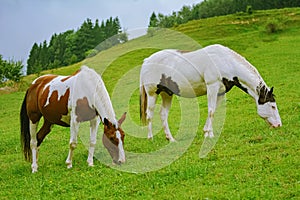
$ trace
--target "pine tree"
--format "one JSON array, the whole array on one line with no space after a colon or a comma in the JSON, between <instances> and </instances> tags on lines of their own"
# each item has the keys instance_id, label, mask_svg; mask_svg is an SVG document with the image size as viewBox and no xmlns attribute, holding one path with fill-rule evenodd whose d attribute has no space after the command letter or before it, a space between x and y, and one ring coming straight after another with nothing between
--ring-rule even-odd
<instances>
[{"instance_id":1,"label":"pine tree","mask_svg":"<svg viewBox=\"0 0 300 200\"><path fill-rule=\"evenodd\" d=\"M157 27L158 25L158 20L156 15L154 11L151 15L150 20L148 27Z\"/></svg>"},{"instance_id":2,"label":"pine tree","mask_svg":"<svg viewBox=\"0 0 300 200\"><path fill-rule=\"evenodd\" d=\"M38 43L34 43L34 44L31 50L29 55L29 59L27 61L27 74L32 74L38 72L39 68L38 70L39 64L39 54L40 50L38 45L36 44Z\"/></svg>"}]
</instances>

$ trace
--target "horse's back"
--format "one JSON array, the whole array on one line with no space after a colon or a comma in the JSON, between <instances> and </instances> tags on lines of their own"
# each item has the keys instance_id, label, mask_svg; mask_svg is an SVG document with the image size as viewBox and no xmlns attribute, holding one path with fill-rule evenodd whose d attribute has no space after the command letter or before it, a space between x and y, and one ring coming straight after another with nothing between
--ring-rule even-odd
<instances>
[{"instance_id":1,"label":"horse's back","mask_svg":"<svg viewBox=\"0 0 300 200\"><path fill-rule=\"evenodd\" d=\"M162 82L170 80L178 85L179 91L177 95L185 97L191 97L200 96L206 94L206 83L205 76L207 73L207 71L213 71L209 68L211 65L211 60L202 52L198 50L191 52L183 52L176 50L164 50L156 53L152 55L144 61L141 71L141 81L143 85L148 85L149 90L155 90L155 87Z\"/></svg>"},{"instance_id":2,"label":"horse's back","mask_svg":"<svg viewBox=\"0 0 300 200\"><path fill-rule=\"evenodd\" d=\"M69 120L65 120L63 116L68 116L68 104L70 92L72 85L69 79L72 76L45 75L34 80L28 90L27 97L27 108L29 117L33 122L37 122L42 115L45 119L51 123L60 125L65 126L69 126Z\"/></svg>"}]
</instances>

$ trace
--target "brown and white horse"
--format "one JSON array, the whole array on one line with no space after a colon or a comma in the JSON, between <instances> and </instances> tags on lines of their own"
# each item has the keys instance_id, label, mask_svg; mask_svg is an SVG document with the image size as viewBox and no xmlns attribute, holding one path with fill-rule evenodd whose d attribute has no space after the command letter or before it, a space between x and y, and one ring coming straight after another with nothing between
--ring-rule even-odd
<instances>
[{"instance_id":1,"label":"brown and white horse","mask_svg":"<svg viewBox=\"0 0 300 200\"><path fill-rule=\"evenodd\" d=\"M212 125L214 114L217 106L227 92L235 85L251 96L256 101L258 115L267 121L273 127L279 127L282 125L273 92L273 86L271 89L267 86L255 67L250 64L247 60L232 50L221 45L212 45L192 52L183 52L176 50L163 50L156 53L145 59L140 72L140 102L141 120L148 125L148 138L152 138L152 120L157 97L160 94L162 98L162 104L160 113L163 126L167 139L171 141L175 141L169 129L168 122L168 114L171 104L173 94L183 97L191 98L206 95L208 100L208 115L204 129L205 136L214 137Z\"/></svg>"},{"instance_id":2,"label":"brown and white horse","mask_svg":"<svg viewBox=\"0 0 300 200\"><path fill-rule=\"evenodd\" d=\"M84 66L74 74L69 76L49 75L42 76L33 81L26 93L22 106L20 114L21 124L21 137L22 149L26 160L32 161L32 173L37 172L38 166L37 162L38 158L38 150L46 135L51 131L51 127L55 124L66 127L70 127L70 147L68 156L66 162L68 168L72 168L72 162L73 150L76 148L78 132L80 123L86 121L90 121L90 144L87 162L89 166L93 166L93 159L96 142L96 136L99 124L102 119L104 126L103 143L112 157L114 163L119 164L125 162L125 153L123 148L124 142L124 132L120 127L126 116L125 112L119 121L117 121L115 115L107 90L100 76L92 69ZM37 128L42 116L45 122L37 133Z\"/></svg>"}]
</instances>

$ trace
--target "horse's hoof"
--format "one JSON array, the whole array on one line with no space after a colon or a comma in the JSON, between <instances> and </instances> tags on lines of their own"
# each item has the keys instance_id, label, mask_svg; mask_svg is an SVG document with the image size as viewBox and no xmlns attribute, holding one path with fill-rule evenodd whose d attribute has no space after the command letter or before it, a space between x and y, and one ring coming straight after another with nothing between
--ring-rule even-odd
<instances>
[{"instance_id":1,"label":"horse's hoof","mask_svg":"<svg viewBox=\"0 0 300 200\"><path fill-rule=\"evenodd\" d=\"M89 168L90 167L94 167L94 164L92 163L88 163Z\"/></svg>"},{"instance_id":2,"label":"horse's hoof","mask_svg":"<svg viewBox=\"0 0 300 200\"><path fill-rule=\"evenodd\" d=\"M36 173L38 170L38 166L36 164L32 164L32 173Z\"/></svg>"},{"instance_id":3,"label":"horse's hoof","mask_svg":"<svg viewBox=\"0 0 300 200\"><path fill-rule=\"evenodd\" d=\"M67 167L67 169L71 169L72 167L72 163L66 163Z\"/></svg>"},{"instance_id":4,"label":"horse's hoof","mask_svg":"<svg viewBox=\"0 0 300 200\"><path fill-rule=\"evenodd\" d=\"M176 142L176 141L173 137L171 138L166 137L166 139L170 142Z\"/></svg>"},{"instance_id":5,"label":"horse's hoof","mask_svg":"<svg viewBox=\"0 0 300 200\"><path fill-rule=\"evenodd\" d=\"M153 140L153 136L148 136L148 140L152 140L151 141Z\"/></svg>"}]
</instances>

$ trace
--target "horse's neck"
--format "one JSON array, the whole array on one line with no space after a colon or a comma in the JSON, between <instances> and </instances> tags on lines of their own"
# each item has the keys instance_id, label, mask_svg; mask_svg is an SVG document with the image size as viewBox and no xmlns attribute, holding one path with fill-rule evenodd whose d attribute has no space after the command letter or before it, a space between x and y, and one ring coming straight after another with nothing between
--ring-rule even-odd
<instances>
[{"instance_id":1,"label":"horse's neck","mask_svg":"<svg viewBox=\"0 0 300 200\"><path fill-rule=\"evenodd\" d=\"M263 79L260 75L256 68L250 64L247 60L238 54L234 52L232 52L233 55L235 59L234 60L234 68L235 66L234 74L238 79L241 85L247 89L247 93L255 99L259 98L258 97L257 89L261 87L266 85Z\"/></svg>"},{"instance_id":2,"label":"horse's neck","mask_svg":"<svg viewBox=\"0 0 300 200\"><path fill-rule=\"evenodd\" d=\"M103 121L105 117L106 118L115 125L117 125L117 120L116 122L115 114L109 95L103 81L99 75L93 70L89 69L88 74L89 79L93 81L93 85L94 89L92 90L93 94L93 104L95 108L98 112L102 119Z\"/></svg>"},{"instance_id":3,"label":"horse's neck","mask_svg":"<svg viewBox=\"0 0 300 200\"><path fill-rule=\"evenodd\" d=\"M106 118L111 122L116 125L117 125L117 120L116 122L115 114L110 98L105 86L102 80L100 79L98 82L96 90L95 99L95 104L97 108L97 110L101 113L99 113L102 118L102 121L105 117Z\"/></svg>"}]
</instances>

